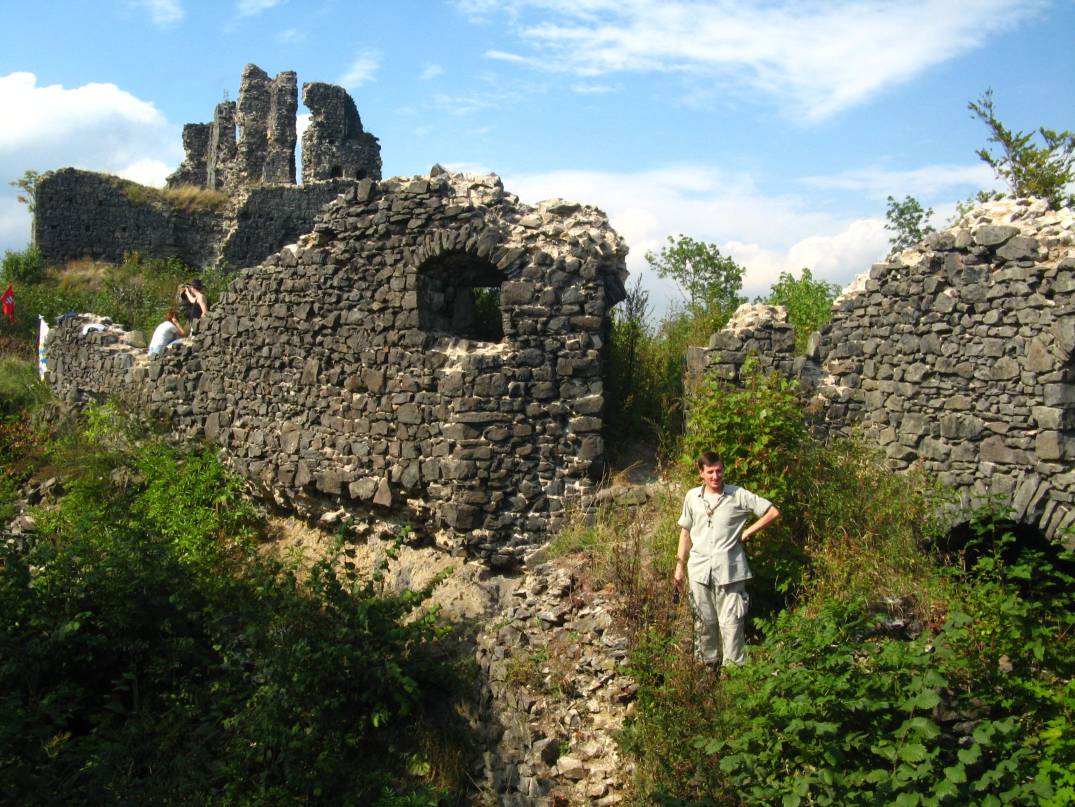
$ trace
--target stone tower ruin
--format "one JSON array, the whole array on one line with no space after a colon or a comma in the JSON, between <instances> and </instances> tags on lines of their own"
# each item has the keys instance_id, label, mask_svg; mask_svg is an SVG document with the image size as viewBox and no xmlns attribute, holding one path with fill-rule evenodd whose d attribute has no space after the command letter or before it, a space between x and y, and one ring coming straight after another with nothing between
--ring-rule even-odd
<instances>
[{"instance_id":1,"label":"stone tower ruin","mask_svg":"<svg viewBox=\"0 0 1075 807\"><path fill-rule=\"evenodd\" d=\"M231 193L262 185L293 185L296 181L295 163L297 96L297 77L294 71L283 71L273 78L255 64L247 64L242 73L238 102L224 101L216 106L211 124L189 123L183 129L185 160L167 180L168 187L190 184ZM303 138L303 183L334 179L381 179L380 145L376 137L364 130L355 102L343 87L314 81L303 85L303 101L312 113L311 123Z\"/></svg>"},{"instance_id":2,"label":"stone tower ruin","mask_svg":"<svg viewBox=\"0 0 1075 807\"><path fill-rule=\"evenodd\" d=\"M188 123L183 130L184 161L167 179L167 187L194 186L221 193L210 205L195 208L173 205L164 193L109 175L65 168L45 174L38 185L34 237L47 263L58 263L85 258L116 263L135 252L147 257L177 257L191 266L225 262L232 266L251 266L309 231L320 208L358 180L381 178L380 146L376 137L364 130L354 101L342 87L317 82L304 84L304 100L313 116L303 139L302 185L296 184L296 159L298 86L295 71L283 71L273 78L256 65L249 64L243 69L237 101L224 100L216 105L211 123Z\"/></svg>"}]
</instances>

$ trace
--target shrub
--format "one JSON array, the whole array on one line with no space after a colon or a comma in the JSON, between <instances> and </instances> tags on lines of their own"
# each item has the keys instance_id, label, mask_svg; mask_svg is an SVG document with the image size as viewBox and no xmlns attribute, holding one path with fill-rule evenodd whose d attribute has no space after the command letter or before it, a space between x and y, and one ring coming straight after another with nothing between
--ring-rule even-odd
<instances>
[{"instance_id":1,"label":"shrub","mask_svg":"<svg viewBox=\"0 0 1075 807\"><path fill-rule=\"evenodd\" d=\"M69 469L58 504L37 510L38 538L26 549L0 548L0 777L0 789L18 803L361 803L378 804L435 803L439 792L423 743L434 733L424 715L434 702L450 697L451 675L425 651L439 634L434 611L417 614L430 589L382 598L373 579L359 578L346 543L306 575L256 552L248 540L260 517L210 452L175 450L120 417L112 406L92 410L84 428L52 444L53 460Z\"/></svg>"},{"instance_id":2,"label":"shrub","mask_svg":"<svg viewBox=\"0 0 1075 807\"><path fill-rule=\"evenodd\" d=\"M821 468L828 472L814 487L793 487L801 520L810 572L798 592L799 604L758 623L760 635L747 666L729 671L726 682L692 662L682 621L655 621L636 638L631 669L640 684L637 714L626 725L621 742L638 764L640 787L662 804L939 804L1064 803L1075 782L1075 691L1070 685L1075 653L1070 637L1075 621L1069 606L1075 558L1057 546L1036 546L991 523L946 567L929 558L929 520L912 529L916 516L932 510L930 485L894 476L852 442L830 447L807 444L800 481Z\"/></svg>"},{"instance_id":3,"label":"shrub","mask_svg":"<svg viewBox=\"0 0 1075 807\"><path fill-rule=\"evenodd\" d=\"M11 283L20 283L31 284L39 282L43 278L45 268L44 261L39 249L32 245L23 250L18 252L10 250L5 251L3 261L3 281Z\"/></svg>"},{"instance_id":4,"label":"shrub","mask_svg":"<svg viewBox=\"0 0 1075 807\"><path fill-rule=\"evenodd\" d=\"M818 330L830 321L832 316L832 303L840 292L840 286L820 280L814 280L810 269L804 267L800 278L796 279L791 273L782 272L777 282L773 284L769 296L762 301L772 305L780 305L786 309L788 320L794 329L796 349L799 353L805 353L809 337L813 332Z\"/></svg>"},{"instance_id":5,"label":"shrub","mask_svg":"<svg viewBox=\"0 0 1075 807\"><path fill-rule=\"evenodd\" d=\"M46 385L40 380L36 361L31 361L14 357L0 356L0 416L12 415L47 399L49 391Z\"/></svg>"},{"instance_id":6,"label":"shrub","mask_svg":"<svg viewBox=\"0 0 1075 807\"><path fill-rule=\"evenodd\" d=\"M88 312L107 317L129 329L141 330L148 335L162 319L167 310L175 306L178 284L200 274L204 283L204 292L211 306L231 279L226 266L216 266L198 270L187 266L176 257L152 259L130 252L119 265L97 264L78 264L71 271L45 278L40 282L32 284L15 283L16 320L11 330L25 342L36 342L39 315L51 322L66 312Z\"/></svg>"}]
</instances>

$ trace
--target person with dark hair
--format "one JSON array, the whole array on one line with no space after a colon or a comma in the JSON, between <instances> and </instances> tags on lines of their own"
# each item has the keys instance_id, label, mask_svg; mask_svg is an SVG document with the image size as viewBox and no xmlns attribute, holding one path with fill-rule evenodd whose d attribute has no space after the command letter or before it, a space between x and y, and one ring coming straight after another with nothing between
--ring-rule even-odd
<instances>
[{"instance_id":1,"label":"person with dark hair","mask_svg":"<svg viewBox=\"0 0 1075 807\"><path fill-rule=\"evenodd\" d=\"M188 284L182 284L178 287L177 294L180 307L193 329L196 322L208 312L208 306L203 290L203 285L200 279L195 278Z\"/></svg>"},{"instance_id":2,"label":"person with dark hair","mask_svg":"<svg viewBox=\"0 0 1075 807\"><path fill-rule=\"evenodd\" d=\"M689 575L690 598L695 620L695 654L702 663L713 666L745 663L744 625L749 603L746 583L752 576L744 547L744 542L779 517L779 511L771 502L745 489L724 482L724 462L718 454L706 450L696 461L702 485L692 489L686 494L679 523L681 528L677 551L674 582L677 592L682 592ZM748 526L747 522L752 515L758 519Z\"/></svg>"},{"instance_id":3,"label":"person with dark hair","mask_svg":"<svg viewBox=\"0 0 1075 807\"><path fill-rule=\"evenodd\" d=\"M186 336L186 332L180 324L175 309L168 312L165 320L156 327L152 336L148 349L149 355L155 355L160 353L168 346Z\"/></svg>"}]
</instances>

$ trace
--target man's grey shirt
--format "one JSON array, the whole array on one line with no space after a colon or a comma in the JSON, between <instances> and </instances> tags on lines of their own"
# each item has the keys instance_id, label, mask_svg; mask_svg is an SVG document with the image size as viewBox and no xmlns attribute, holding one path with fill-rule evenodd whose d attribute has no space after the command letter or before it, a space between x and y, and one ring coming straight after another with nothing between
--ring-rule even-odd
<instances>
[{"instance_id":1,"label":"man's grey shirt","mask_svg":"<svg viewBox=\"0 0 1075 807\"><path fill-rule=\"evenodd\" d=\"M770 501L739 487L725 483L720 500L711 509L703 499L704 485L691 489L685 496L682 513L678 525L689 530L692 544L688 564L689 579L694 583L723 585L751 578L752 574L741 539L741 534L751 514L760 517L772 506Z\"/></svg>"}]
</instances>

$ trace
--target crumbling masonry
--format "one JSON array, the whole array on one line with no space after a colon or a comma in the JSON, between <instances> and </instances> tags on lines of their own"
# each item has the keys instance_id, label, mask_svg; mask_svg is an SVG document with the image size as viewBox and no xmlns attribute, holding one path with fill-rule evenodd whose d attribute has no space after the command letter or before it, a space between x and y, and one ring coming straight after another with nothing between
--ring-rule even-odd
<instances>
[{"instance_id":1,"label":"crumbling masonry","mask_svg":"<svg viewBox=\"0 0 1075 807\"><path fill-rule=\"evenodd\" d=\"M36 196L35 241L50 264L86 257L115 263L131 251L154 257L178 257L188 264L202 265L224 261L233 266L249 266L310 231L316 212L359 178L381 179L381 160L378 139L364 130L355 103L343 88L321 83L304 84L304 100L312 115L303 137L303 185L296 185L295 157L297 97L297 76L289 70L273 78L251 63L243 69L238 100L218 103L211 123L191 123L183 128L184 161L167 180L168 188L191 185L225 194L218 206L193 211L175 208L165 197L115 177L68 168L46 174L39 182Z\"/></svg>"},{"instance_id":2,"label":"crumbling masonry","mask_svg":"<svg viewBox=\"0 0 1075 807\"><path fill-rule=\"evenodd\" d=\"M138 339L115 325L83 335L84 317L66 321L50 337L48 380L59 395L73 403L114 393L166 417L180 436L203 436L221 446L228 465L262 486L278 501L308 514L335 510L396 516L450 549L466 549L495 565L515 564L529 546L563 524L570 507L591 493L603 463L602 416L605 403L601 360L610 307L623 298L625 247L600 210L560 200L524 206L495 178L451 174L437 168L429 176L382 181L363 180L324 209L309 234L251 269L242 269L189 342L150 360Z\"/></svg>"},{"instance_id":3,"label":"crumbling masonry","mask_svg":"<svg viewBox=\"0 0 1075 807\"><path fill-rule=\"evenodd\" d=\"M799 379L812 396L819 423L826 431L845 434L856 428L883 449L889 465L900 470L918 463L960 492L968 507L995 498L1010 508L1014 519L1056 537L1075 525L1075 365L1075 215L1071 209L1049 210L1043 200L996 201L969 213L957 225L874 267L850 286L834 304L832 322L812 338L809 357L795 356L793 335L782 309L759 305L743 307L725 330L713 336L708 348L692 350L687 363L696 376L735 380L747 355L757 355L762 364Z\"/></svg>"}]
</instances>

